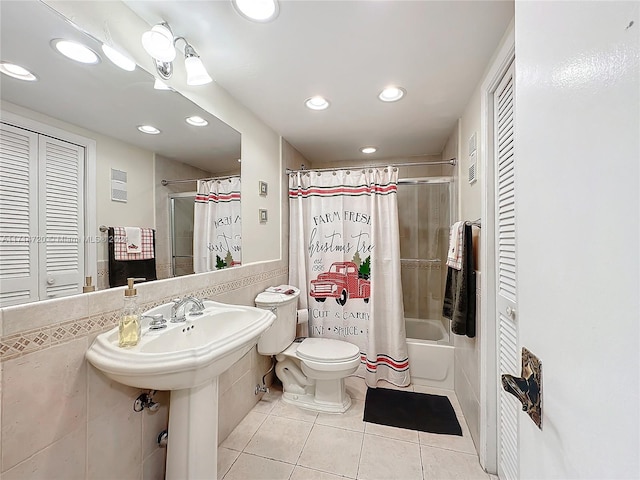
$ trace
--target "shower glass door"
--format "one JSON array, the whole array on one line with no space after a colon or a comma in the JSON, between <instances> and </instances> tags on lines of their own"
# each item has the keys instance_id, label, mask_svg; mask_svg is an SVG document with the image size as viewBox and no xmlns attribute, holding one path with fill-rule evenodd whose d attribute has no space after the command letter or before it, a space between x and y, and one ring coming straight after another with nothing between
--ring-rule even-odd
<instances>
[{"instance_id":1,"label":"shower glass door","mask_svg":"<svg viewBox=\"0 0 640 480\"><path fill-rule=\"evenodd\" d=\"M447 344L450 342L450 322L442 316L442 309L447 270L446 263L449 235L449 228L452 216L452 180L448 177L428 179L408 179L400 181L398 187L398 199L401 263L401 272L406 329L408 338L434 341Z\"/></svg>"},{"instance_id":2,"label":"shower glass door","mask_svg":"<svg viewBox=\"0 0 640 480\"><path fill-rule=\"evenodd\" d=\"M195 193L184 193L180 194L175 194L170 197L171 248L172 252L172 276L180 276L194 273L193 260L193 241L194 211Z\"/></svg>"}]
</instances>

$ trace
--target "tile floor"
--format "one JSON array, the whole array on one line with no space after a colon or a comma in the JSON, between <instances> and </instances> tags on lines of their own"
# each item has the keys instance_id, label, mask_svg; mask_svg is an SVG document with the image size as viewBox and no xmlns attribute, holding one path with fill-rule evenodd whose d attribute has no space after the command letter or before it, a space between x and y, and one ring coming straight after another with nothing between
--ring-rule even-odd
<instances>
[{"instance_id":1,"label":"tile floor","mask_svg":"<svg viewBox=\"0 0 640 480\"><path fill-rule=\"evenodd\" d=\"M454 392L419 386L411 386L403 390L444 395L450 398L463 431L463 437L427 433L362 422L366 387L362 378L350 377L345 381L353 402L349 411L342 415L320 414L303 410L285 403L281 399L281 391L273 388L252 410L221 445L218 450L218 479L231 480L330 480L334 479L383 480L395 480L496 479L481 469L473 442ZM386 384L380 386L394 388Z\"/></svg>"}]
</instances>

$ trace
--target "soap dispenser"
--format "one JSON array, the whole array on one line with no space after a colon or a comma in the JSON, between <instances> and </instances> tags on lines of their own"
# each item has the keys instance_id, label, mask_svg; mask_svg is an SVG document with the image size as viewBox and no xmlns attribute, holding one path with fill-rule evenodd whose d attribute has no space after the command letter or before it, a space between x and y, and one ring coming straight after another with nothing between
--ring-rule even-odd
<instances>
[{"instance_id":1,"label":"soap dispenser","mask_svg":"<svg viewBox=\"0 0 640 480\"><path fill-rule=\"evenodd\" d=\"M119 347L131 347L138 344L141 334L141 329L138 311L137 298L137 291L134 287L135 278L127 278L128 286L124 293L124 306L119 323Z\"/></svg>"}]
</instances>

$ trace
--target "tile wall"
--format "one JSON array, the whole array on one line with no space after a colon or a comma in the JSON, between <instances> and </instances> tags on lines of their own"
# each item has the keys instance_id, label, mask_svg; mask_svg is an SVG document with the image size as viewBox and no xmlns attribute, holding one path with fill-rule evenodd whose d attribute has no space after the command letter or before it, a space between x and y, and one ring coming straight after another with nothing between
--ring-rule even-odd
<instances>
[{"instance_id":1,"label":"tile wall","mask_svg":"<svg viewBox=\"0 0 640 480\"><path fill-rule=\"evenodd\" d=\"M454 371L455 391L468 425L474 443L478 448L479 442L480 414L480 339L481 328L476 329L477 337L469 338L465 336L454 335ZM476 270L476 325L479 326L481 321L481 291L480 287L481 273Z\"/></svg>"},{"instance_id":2,"label":"tile wall","mask_svg":"<svg viewBox=\"0 0 640 480\"><path fill-rule=\"evenodd\" d=\"M123 287L72 297L0 309L0 475L3 479L36 478L95 479L164 479L164 450L156 445L157 434L167 426L169 392L159 392L155 397L163 406L156 412L133 412L132 405L140 391L109 380L85 360L84 354L96 335L115 326L122 303ZM140 305L146 309L180 296L190 295L231 303L252 305L255 295L270 285L285 283L287 279L287 263L278 261L261 263L217 272L159 281L138 286ZM220 377L219 441L223 441L261 397L254 394L255 386L269 367L269 358L258 355L255 348Z\"/></svg>"}]
</instances>

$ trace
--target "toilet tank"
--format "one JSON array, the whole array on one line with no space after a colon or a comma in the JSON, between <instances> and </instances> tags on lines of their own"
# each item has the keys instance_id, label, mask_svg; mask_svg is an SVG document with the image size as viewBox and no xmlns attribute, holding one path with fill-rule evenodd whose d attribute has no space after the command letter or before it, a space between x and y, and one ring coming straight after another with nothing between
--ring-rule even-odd
<instances>
[{"instance_id":1,"label":"toilet tank","mask_svg":"<svg viewBox=\"0 0 640 480\"><path fill-rule=\"evenodd\" d=\"M282 352L292 343L296 336L297 314L297 302L300 290L293 288L294 294L288 294L266 291L261 293L256 297L255 302L257 307L270 310L277 316L272 325L266 330L258 340L257 349L260 354L265 355L275 355Z\"/></svg>"}]
</instances>

